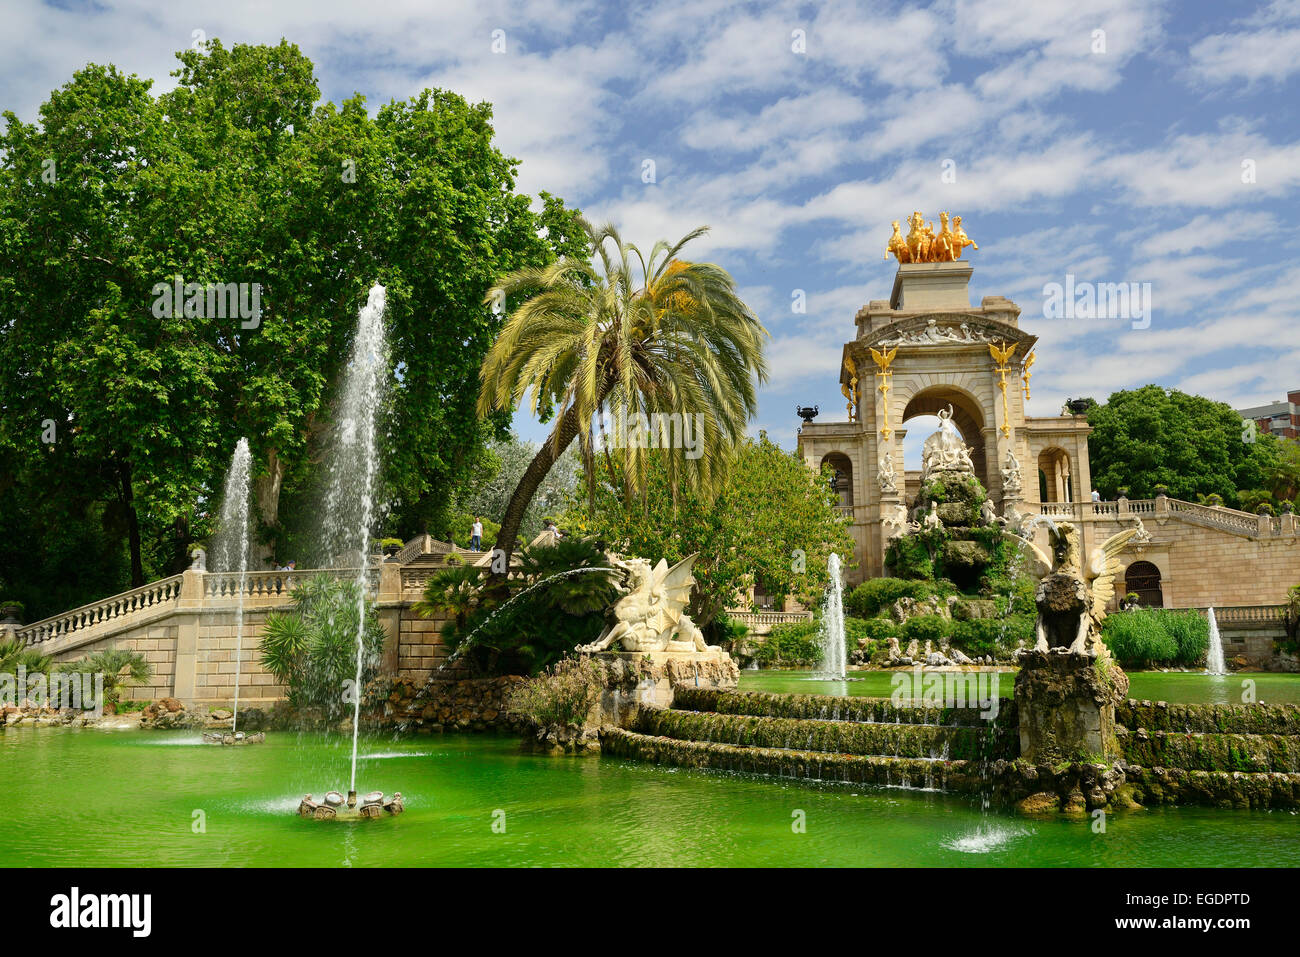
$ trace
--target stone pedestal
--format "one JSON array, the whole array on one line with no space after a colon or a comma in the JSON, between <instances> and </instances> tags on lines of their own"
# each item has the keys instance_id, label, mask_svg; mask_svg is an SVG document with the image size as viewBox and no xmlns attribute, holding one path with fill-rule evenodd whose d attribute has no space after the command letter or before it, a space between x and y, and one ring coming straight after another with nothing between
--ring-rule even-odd
<instances>
[{"instance_id":1,"label":"stone pedestal","mask_svg":"<svg viewBox=\"0 0 1300 957\"><path fill-rule=\"evenodd\" d=\"M952 262L901 264L897 271L889 305L895 310L910 312L928 310L970 310L969 283L973 268L970 262L957 260Z\"/></svg>"},{"instance_id":2,"label":"stone pedestal","mask_svg":"<svg viewBox=\"0 0 1300 957\"><path fill-rule=\"evenodd\" d=\"M606 686L600 705L600 723L621 725L643 707L669 708L672 704L675 686L733 690L738 686L739 668L729 654L721 649L711 649L704 652L603 652L592 656L606 668Z\"/></svg>"},{"instance_id":3,"label":"stone pedestal","mask_svg":"<svg viewBox=\"0 0 1300 957\"><path fill-rule=\"evenodd\" d=\"M1014 691L1019 723L1021 757L1030 761L1050 762L1075 761L1102 761L1110 763L1120 756L1115 728L1115 703L1127 696L1128 679L1119 666L1107 657L1093 659L1057 648L1045 652L1034 650L1022 651L1018 657L1019 668Z\"/></svg>"}]
</instances>

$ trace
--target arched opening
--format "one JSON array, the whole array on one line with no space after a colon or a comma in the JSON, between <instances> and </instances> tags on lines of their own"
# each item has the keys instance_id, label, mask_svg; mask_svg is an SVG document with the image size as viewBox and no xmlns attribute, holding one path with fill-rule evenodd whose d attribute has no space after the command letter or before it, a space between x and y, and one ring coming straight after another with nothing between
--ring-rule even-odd
<instances>
[{"instance_id":1,"label":"arched opening","mask_svg":"<svg viewBox=\"0 0 1300 957\"><path fill-rule=\"evenodd\" d=\"M835 471L832 480L832 490L836 495L839 501L839 507L845 509L851 509L854 504L853 489L853 471L851 462L846 454L838 452L832 452L823 457L821 462L822 466L828 465Z\"/></svg>"},{"instance_id":2,"label":"arched opening","mask_svg":"<svg viewBox=\"0 0 1300 957\"><path fill-rule=\"evenodd\" d=\"M1137 604L1143 607L1163 608L1163 598L1160 572L1157 566L1147 561L1135 561L1128 566L1125 575L1125 595L1136 595Z\"/></svg>"},{"instance_id":3,"label":"arched opening","mask_svg":"<svg viewBox=\"0 0 1300 957\"><path fill-rule=\"evenodd\" d=\"M926 439L939 428L938 412L951 406L953 411L953 422L972 451L971 459L976 475L986 488L990 487L985 451L984 416L979 404L969 395L954 388L940 386L922 390L911 398L904 409L902 420L909 427L902 430L904 467L907 484L906 493L909 503L918 493L919 476L922 466L922 448Z\"/></svg>"},{"instance_id":4,"label":"arched opening","mask_svg":"<svg viewBox=\"0 0 1300 957\"><path fill-rule=\"evenodd\" d=\"M1069 454L1059 447L1051 447L1043 451L1038 458L1038 468L1040 475L1040 501L1052 503L1064 503L1074 501Z\"/></svg>"}]
</instances>

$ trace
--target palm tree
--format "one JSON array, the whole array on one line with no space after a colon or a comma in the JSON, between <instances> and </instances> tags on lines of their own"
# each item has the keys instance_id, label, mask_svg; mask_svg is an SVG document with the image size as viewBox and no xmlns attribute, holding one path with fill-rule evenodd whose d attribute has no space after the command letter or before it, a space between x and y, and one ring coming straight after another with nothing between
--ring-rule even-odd
<instances>
[{"instance_id":1,"label":"palm tree","mask_svg":"<svg viewBox=\"0 0 1300 957\"><path fill-rule=\"evenodd\" d=\"M577 438L591 489L597 417L615 409L620 421L639 422L638 415L678 415L697 428L698 456L677 449L665 457L674 490L680 482L708 501L723 486L735 447L756 410L756 387L768 377L763 351L766 329L737 293L732 277L717 265L679 260L681 248L708 230L698 227L675 244L659 241L646 258L635 245L625 244L612 224L596 228L583 221L599 265L567 258L545 267L517 270L489 291L485 301L497 304L523 295L483 362L478 412L483 418L496 410L511 410L530 392L530 410L555 412L553 431L524 472L507 506L496 543L509 557L530 499L561 453ZM620 454L625 492L629 498L643 488L649 449L630 441Z\"/></svg>"}]
</instances>

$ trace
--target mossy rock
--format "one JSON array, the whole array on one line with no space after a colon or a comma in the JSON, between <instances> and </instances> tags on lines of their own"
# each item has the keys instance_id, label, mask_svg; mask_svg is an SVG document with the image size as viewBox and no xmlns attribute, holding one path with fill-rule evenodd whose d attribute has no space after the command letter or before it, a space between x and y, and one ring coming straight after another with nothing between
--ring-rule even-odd
<instances>
[{"instance_id":1,"label":"mossy rock","mask_svg":"<svg viewBox=\"0 0 1300 957\"><path fill-rule=\"evenodd\" d=\"M952 615L955 620L964 621L992 619L998 617L998 605L994 600L962 598L954 602L952 608Z\"/></svg>"},{"instance_id":2,"label":"mossy rock","mask_svg":"<svg viewBox=\"0 0 1300 957\"><path fill-rule=\"evenodd\" d=\"M927 507L931 501L943 504L961 505L978 510L987 497L984 488L971 472L941 471L933 474L920 491L917 501Z\"/></svg>"},{"instance_id":3,"label":"mossy rock","mask_svg":"<svg viewBox=\"0 0 1300 957\"><path fill-rule=\"evenodd\" d=\"M967 527L972 524L972 510L969 505L959 502L946 502L937 506L937 513L942 522L947 526Z\"/></svg>"},{"instance_id":4,"label":"mossy rock","mask_svg":"<svg viewBox=\"0 0 1300 957\"><path fill-rule=\"evenodd\" d=\"M957 539L944 543L943 560L946 569L961 570L969 572L981 571L992 561L988 550L978 542Z\"/></svg>"},{"instance_id":5,"label":"mossy rock","mask_svg":"<svg viewBox=\"0 0 1300 957\"><path fill-rule=\"evenodd\" d=\"M1057 795L1049 791L1041 791L1030 795L1017 802L1016 809L1019 813L1030 815L1047 814L1056 812L1060 803Z\"/></svg>"}]
</instances>

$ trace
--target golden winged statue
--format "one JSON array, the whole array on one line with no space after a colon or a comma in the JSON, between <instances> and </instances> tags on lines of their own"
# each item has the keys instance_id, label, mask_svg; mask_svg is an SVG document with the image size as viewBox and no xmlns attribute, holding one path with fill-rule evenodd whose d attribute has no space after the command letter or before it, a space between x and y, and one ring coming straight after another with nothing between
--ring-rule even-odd
<instances>
[{"instance_id":1,"label":"golden winged statue","mask_svg":"<svg viewBox=\"0 0 1300 957\"><path fill-rule=\"evenodd\" d=\"M893 348L883 352L873 348L869 349L873 360L879 368L881 372L887 372L897 353L897 345Z\"/></svg>"},{"instance_id":2,"label":"golden winged statue","mask_svg":"<svg viewBox=\"0 0 1300 957\"><path fill-rule=\"evenodd\" d=\"M1018 344L1013 342L1009 345L999 348L997 344L993 343L989 343L989 352L996 362L1001 366L1005 366L1007 362L1015 352Z\"/></svg>"},{"instance_id":3,"label":"golden winged statue","mask_svg":"<svg viewBox=\"0 0 1300 957\"><path fill-rule=\"evenodd\" d=\"M626 585L618 586L623 595L613 606L616 622L595 642L577 649L586 652L604 651L617 641L622 650L632 652L665 651L677 631L689 636L699 650L704 650L702 640L685 612L694 582L692 567L698 552L669 567L663 558L654 567L644 558L620 559L610 555L610 563L626 572Z\"/></svg>"}]
</instances>

